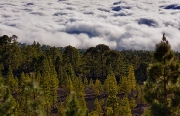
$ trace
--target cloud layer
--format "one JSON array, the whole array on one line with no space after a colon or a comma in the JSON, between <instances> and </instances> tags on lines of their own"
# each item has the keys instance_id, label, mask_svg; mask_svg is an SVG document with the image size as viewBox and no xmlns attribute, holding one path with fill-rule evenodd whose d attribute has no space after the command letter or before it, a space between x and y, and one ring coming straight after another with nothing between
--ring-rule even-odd
<instances>
[{"instance_id":1,"label":"cloud layer","mask_svg":"<svg viewBox=\"0 0 180 116\"><path fill-rule=\"evenodd\" d=\"M162 33L166 33L167 38L172 46L172 49L180 51L180 2L177 0L149 0L151 1L143 0L75 0L5 0L7 1L1 0L0 3L0 35L5 35L3 34L11 35L15 34L19 37L19 41L29 43L31 44L34 40L38 41L42 44L46 44L54 46L65 46L70 45L74 46L78 48L87 48L91 46L95 46L98 44L105 44L109 45L113 49L126 49L149 50L154 50L154 45L160 41L162 37Z\"/></svg>"}]
</instances>

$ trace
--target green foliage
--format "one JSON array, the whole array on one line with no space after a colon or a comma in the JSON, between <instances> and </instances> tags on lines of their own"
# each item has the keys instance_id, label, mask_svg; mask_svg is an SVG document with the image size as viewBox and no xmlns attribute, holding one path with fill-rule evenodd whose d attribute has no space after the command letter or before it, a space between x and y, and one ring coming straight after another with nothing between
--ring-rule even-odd
<instances>
[{"instance_id":1,"label":"green foliage","mask_svg":"<svg viewBox=\"0 0 180 116\"><path fill-rule=\"evenodd\" d=\"M22 72L19 80L19 86L24 87L26 84L26 78L24 72Z\"/></svg>"},{"instance_id":2,"label":"green foliage","mask_svg":"<svg viewBox=\"0 0 180 116\"><path fill-rule=\"evenodd\" d=\"M138 84L139 83L143 83L147 78L147 72L148 64L150 63L146 62L142 62L139 66L135 71L135 76Z\"/></svg>"},{"instance_id":3,"label":"green foliage","mask_svg":"<svg viewBox=\"0 0 180 116\"><path fill-rule=\"evenodd\" d=\"M177 100L175 99L179 98L180 94L175 94L179 87L177 87L179 75L178 71L179 72L180 71L179 62L173 53L169 44L168 41L161 41L160 43L156 45L156 48L154 54L154 59L157 61L153 64L152 64L149 66L148 75L149 76L147 81L145 85L145 98L147 102L151 105L151 114L154 116L160 115L167 116L174 116L175 113L178 112L178 108L180 105L178 101L175 106L173 103Z\"/></svg>"},{"instance_id":4,"label":"green foliage","mask_svg":"<svg viewBox=\"0 0 180 116\"><path fill-rule=\"evenodd\" d=\"M4 85L4 80L0 75L0 115L3 116L16 116L16 115L15 111L17 107L17 103L16 102L12 96L12 94L9 88L9 87Z\"/></svg>"},{"instance_id":5,"label":"green foliage","mask_svg":"<svg viewBox=\"0 0 180 116\"><path fill-rule=\"evenodd\" d=\"M81 78L78 77L74 79L73 86L77 96L78 97L84 96L84 86Z\"/></svg>"},{"instance_id":6,"label":"green foliage","mask_svg":"<svg viewBox=\"0 0 180 116\"><path fill-rule=\"evenodd\" d=\"M60 102L58 108L58 116L65 116L65 109L62 103L63 102Z\"/></svg>"},{"instance_id":7,"label":"green foliage","mask_svg":"<svg viewBox=\"0 0 180 116\"><path fill-rule=\"evenodd\" d=\"M14 112L17 106L17 104L13 97L12 96L11 92L9 88L6 88L4 98L2 102L1 101L0 111L0 115L2 116L6 116L15 115L15 112Z\"/></svg>"},{"instance_id":8,"label":"green foliage","mask_svg":"<svg viewBox=\"0 0 180 116\"><path fill-rule=\"evenodd\" d=\"M50 75L49 85L50 89L51 101L53 105L54 107L54 105L57 101L57 90L59 86L59 81L57 77L57 74L55 70L55 66L54 68L52 65Z\"/></svg>"},{"instance_id":9,"label":"green foliage","mask_svg":"<svg viewBox=\"0 0 180 116\"><path fill-rule=\"evenodd\" d=\"M72 65L70 64L66 65L68 66L66 71L68 76L70 77L72 81L76 79L76 75L74 70L73 69Z\"/></svg>"},{"instance_id":10,"label":"green foliage","mask_svg":"<svg viewBox=\"0 0 180 116\"><path fill-rule=\"evenodd\" d=\"M78 50L74 47L70 46L67 46L65 49L64 53L63 51L63 62L66 64L71 64L74 70L74 71L76 75L79 71L79 67L81 62L80 63L81 59L80 54Z\"/></svg>"},{"instance_id":11,"label":"green foliage","mask_svg":"<svg viewBox=\"0 0 180 116\"><path fill-rule=\"evenodd\" d=\"M99 116L98 112L97 111L94 111L90 112L89 116Z\"/></svg>"},{"instance_id":12,"label":"green foliage","mask_svg":"<svg viewBox=\"0 0 180 116\"><path fill-rule=\"evenodd\" d=\"M97 77L97 66L98 60L97 62L97 57L98 53L97 55L98 52L96 48L94 47L89 47L91 48L87 49L83 56L84 56L85 62L84 68L86 72L88 72L91 76L89 77L94 79L95 77L96 75Z\"/></svg>"},{"instance_id":13,"label":"green foliage","mask_svg":"<svg viewBox=\"0 0 180 116\"><path fill-rule=\"evenodd\" d=\"M102 108L100 103L98 99L96 98L94 102L96 114L98 114L98 116L102 116Z\"/></svg>"},{"instance_id":14,"label":"green foliage","mask_svg":"<svg viewBox=\"0 0 180 116\"><path fill-rule=\"evenodd\" d=\"M50 89L49 83L50 77L49 73L46 71L42 72L41 80L40 85L40 86L42 89L44 96L44 106L46 110L47 114L48 116L49 114L49 110L51 109L49 109L51 105L51 101L50 97L51 99L50 94L51 94Z\"/></svg>"},{"instance_id":15,"label":"green foliage","mask_svg":"<svg viewBox=\"0 0 180 116\"><path fill-rule=\"evenodd\" d=\"M101 44L94 47L91 47L86 50L78 50L77 48L70 46L64 47L53 47L46 45L41 45L37 42L35 42L31 45L22 44L17 42L18 37L14 34L11 38L6 35L0 37L0 70L2 70L2 76L6 78L3 87L10 89L9 96L13 95L11 99L13 105L13 98L16 102L16 108L13 109L14 115L26 115L30 116L35 115L50 115L52 109L57 108L58 99L57 87L66 88L68 96L70 95L71 91L75 91L76 93L78 103L79 115L94 115L92 116L102 115L102 112L108 115L120 115L119 108L121 106L118 97L116 96L118 92L128 93L133 92L133 94L140 93L136 91L136 82L142 82L147 79L146 71L148 64L153 62L152 56L153 56L151 51L147 51L121 50L123 51L111 50L107 45ZM166 44L162 42L161 45L157 45L157 50L154 55L158 63L151 65L153 69L148 71L151 78L146 85L145 91L151 96L145 95L147 101L150 102L157 96L156 91L159 95L164 95L161 89L163 87L163 83L156 80L159 76L164 75L169 78L167 86L168 93L167 96L173 99L167 99L168 103L168 106L174 106L169 110L175 115L180 112L175 108L179 106L180 100L179 93L180 90L177 82L178 78L178 74L174 73L179 69L179 65L177 65L177 58L174 58L172 51L168 49L170 46L163 48ZM96 110L88 114L85 98L85 94L84 89L88 88L90 90L92 89L98 97L101 96L103 83L104 83L104 88L108 93L108 98L106 99L106 103L95 103ZM128 102L131 108L135 107L135 99L133 98ZM67 106L61 111L62 115L67 113ZM101 106L108 108L103 112ZM169 94L169 90L171 90L173 94ZM120 82L118 87L116 81ZM3 89L6 94L8 90ZM158 101L156 106L160 107ZM152 83L156 81L158 85ZM143 94L139 95L142 99ZM165 53L160 51L164 49ZM171 79L169 75L174 76ZM81 82L84 77L84 83ZM166 66L162 63L168 64ZM154 89L152 91L149 87ZM0 96L6 95L4 94Z\"/></svg>"},{"instance_id":16,"label":"green foliage","mask_svg":"<svg viewBox=\"0 0 180 116\"><path fill-rule=\"evenodd\" d=\"M11 37L8 37L7 35L3 35L5 36L0 37L0 52L1 56L0 57L0 62L4 65L2 66L6 69L8 69L9 65L13 70L17 70L18 69L20 65L22 60L22 56L20 48L18 46L16 41L14 41L14 38L15 36ZM16 36L16 40L18 37Z\"/></svg>"},{"instance_id":17,"label":"green foliage","mask_svg":"<svg viewBox=\"0 0 180 116\"><path fill-rule=\"evenodd\" d=\"M62 66L58 66L57 73L57 77L59 81L59 86L62 87L65 85L66 77L67 79L67 74L64 70Z\"/></svg>"},{"instance_id":18,"label":"green foliage","mask_svg":"<svg viewBox=\"0 0 180 116\"><path fill-rule=\"evenodd\" d=\"M79 103L81 110L82 108L82 113L83 115L87 115L88 111L86 104L85 97L84 96L80 96L78 99L78 100L80 104Z\"/></svg>"},{"instance_id":19,"label":"green foliage","mask_svg":"<svg viewBox=\"0 0 180 116\"><path fill-rule=\"evenodd\" d=\"M23 86L19 88L19 89L18 93L16 97L17 97L18 105L17 111L18 115L26 115L30 116L37 115L41 116L45 115L44 104L44 95L42 90L39 85L39 83L33 78L35 77L32 73L30 76L26 74L22 73L21 77L22 76L25 76L22 78L26 79L23 81L25 82Z\"/></svg>"},{"instance_id":20,"label":"green foliage","mask_svg":"<svg viewBox=\"0 0 180 116\"><path fill-rule=\"evenodd\" d=\"M124 95L126 96L122 97L124 98L120 100L119 107L119 112L121 116L132 116L130 104L128 98L127 94Z\"/></svg>"},{"instance_id":21,"label":"green foliage","mask_svg":"<svg viewBox=\"0 0 180 116\"><path fill-rule=\"evenodd\" d=\"M109 46L102 44L97 45L96 47L98 54L99 54L97 60L98 58L98 64L99 62L98 69L100 72L100 77L102 78L106 76L107 74L105 76L106 68L105 62L105 58L104 54L108 51L110 50Z\"/></svg>"},{"instance_id":22,"label":"green foliage","mask_svg":"<svg viewBox=\"0 0 180 116\"><path fill-rule=\"evenodd\" d=\"M119 102L118 104L119 99L117 97L117 91L113 88L112 87L109 91L109 92L106 104L107 104L107 107L111 107L113 111L113 115L115 116L118 115L118 110Z\"/></svg>"},{"instance_id":23,"label":"green foliage","mask_svg":"<svg viewBox=\"0 0 180 116\"><path fill-rule=\"evenodd\" d=\"M94 84L92 79L91 77L89 84L90 87L94 88Z\"/></svg>"},{"instance_id":24,"label":"green foliage","mask_svg":"<svg viewBox=\"0 0 180 116\"><path fill-rule=\"evenodd\" d=\"M57 50L59 49L55 47L51 47L47 52L48 56L50 56L52 60L52 62L54 66L58 66L59 65L55 63L61 63L62 59L62 56L59 50Z\"/></svg>"},{"instance_id":25,"label":"green foliage","mask_svg":"<svg viewBox=\"0 0 180 116\"><path fill-rule=\"evenodd\" d=\"M35 80L38 84L39 86L40 84L41 75L40 71L38 71L35 76Z\"/></svg>"},{"instance_id":26,"label":"green foliage","mask_svg":"<svg viewBox=\"0 0 180 116\"><path fill-rule=\"evenodd\" d=\"M131 98L129 102L130 104L130 108L132 109L136 107L137 105L136 100L133 98Z\"/></svg>"},{"instance_id":27,"label":"green foliage","mask_svg":"<svg viewBox=\"0 0 180 116\"><path fill-rule=\"evenodd\" d=\"M106 66L107 70L111 69L114 73L114 74L119 76L120 75L121 65L122 67L121 63L122 65L121 57L119 52L115 50L108 50L104 55L106 60L106 64L107 68Z\"/></svg>"},{"instance_id":28,"label":"green foliage","mask_svg":"<svg viewBox=\"0 0 180 116\"><path fill-rule=\"evenodd\" d=\"M79 104L79 102L76 97L76 94L73 92L72 91L68 99L67 98L66 108L66 112L65 110L66 116L83 116L83 112Z\"/></svg>"},{"instance_id":29,"label":"green foliage","mask_svg":"<svg viewBox=\"0 0 180 116\"><path fill-rule=\"evenodd\" d=\"M171 52L171 47L169 43L164 43L166 42L162 41L158 44L156 44L156 48L154 53L154 57L156 60L156 61L160 62L164 62L165 60L169 60L173 58L174 55L172 51Z\"/></svg>"},{"instance_id":30,"label":"green foliage","mask_svg":"<svg viewBox=\"0 0 180 116\"><path fill-rule=\"evenodd\" d=\"M119 90L119 92L129 93L131 90L130 84L128 78L126 77L122 77L120 81Z\"/></svg>"},{"instance_id":31,"label":"green foliage","mask_svg":"<svg viewBox=\"0 0 180 116\"><path fill-rule=\"evenodd\" d=\"M151 111L148 109L146 109L143 114L143 116L152 116Z\"/></svg>"},{"instance_id":32,"label":"green foliage","mask_svg":"<svg viewBox=\"0 0 180 116\"><path fill-rule=\"evenodd\" d=\"M21 50L22 52L22 58L21 69L25 70L23 71L25 72L29 72L38 70L39 67L36 65L38 65L37 60L38 62L38 55L42 55L38 53L35 46L31 45L27 45L29 46L22 46Z\"/></svg>"},{"instance_id":33,"label":"green foliage","mask_svg":"<svg viewBox=\"0 0 180 116\"><path fill-rule=\"evenodd\" d=\"M78 100L80 104L79 104L81 108L82 109L83 109L82 113L85 114L87 110L85 98L84 96L85 96L84 90L84 86L82 80L82 79L77 77L77 79L76 77L73 83L74 90L76 94Z\"/></svg>"},{"instance_id":34,"label":"green foliage","mask_svg":"<svg viewBox=\"0 0 180 116\"><path fill-rule=\"evenodd\" d=\"M108 74L107 78L104 83L104 89L109 93L110 93L112 89L114 90L112 91L116 92L113 94L117 94L118 92L118 88L116 79L114 74L113 73L109 73L111 74Z\"/></svg>"},{"instance_id":35,"label":"green foliage","mask_svg":"<svg viewBox=\"0 0 180 116\"><path fill-rule=\"evenodd\" d=\"M88 85L88 81L86 76L84 79L84 86L87 87Z\"/></svg>"},{"instance_id":36,"label":"green foliage","mask_svg":"<svg viewBox=\"0 0 180 116\"><path fill-rule=\"evenodd\" d=\"M44 95L42 90L38 84L38 82L34 81L33 80L30 86L31 87L31 91L30 98L31 96L30 100L31 102L30 106L32 110L32 116L37 115L41 116L45 115L45 110L43 106L44 106Z\"/></svg>"},{"instance_id":37,"label":"green foliage","mask_svg":"<svg viewBox=\"0 0 180 116\"><path fill-rule=\"evenodd\" d=\"M101 91L103 90L100 80L96 79L94 86L94 89L96 96L100 96Z\"/></svg>"},{"instance_id":38,"label":"green foliage","mask_svg":"<svg viewBox=\"0 0 180 116\"><path fill-rule=\"evenodd\" d=\"M128 80L128 84L129 84L131 90L134 91L136 87L136 79L135 78L133 66L131 65L129 68Z\"/></svg>"},{"instance_id":39,"label":"green foliage","mask_svg":"<svg viewBox=\"0 0 180 116\"><path fill-rule=\"evenodd\" d=\"M14 77L11 67L9 67L6 81L6 85L9 86L10 90L13 92L15 92L16 91L18 86L18 82Z\"/></svg>"},{"instance_id":40,"label":"green foliage","mask_svg":"<svg viewBox=\"0 0 180 116\"><path fill-rule=\"evenodd\" d=\"M113 116L114 114L113 115L113 111L112 107L106 107L106 116Z\"/></svg>"},{"instance_id":41,"label":"green foliage","mask_svg":"<svg viewBox=\"0 0 180 116\"><path fill-rule=\"evenodd\" d=\"M145 105L146 102L144 98L145 93L143 85L138 85L137 83L137 92L138 98L137 99L137 103L143 104L144 103Z\"/></svg>"},{"instance_id":42,"label":"green foliage","mask_svg":"<svg viewBox=\"0 0 180 116\"><path fill-rule=\"evenodd\" d=\"M71 91L74 91L74 86L73 88L72 80L69 78L67 78L66 81L66 90L69 95Z\"/></svg>"},{"instance_id":43,"label":"green foliage","mask_svg":"<svg viewBox=\"0 0 180 116\"><path fill-rule=\"evenodd\" d=\"M113 115L116 116L114 115L118 115L118 104L119 106L118 101L117 95L118 91L118 87L117 84L116 79L113 73L110 73L107 77L106 81L105 79L104 87L107 92L108 92L108 96L107 100L106 104L107 102L107 107L111 107L113 111Z\"/></svg>"}]
</instances>

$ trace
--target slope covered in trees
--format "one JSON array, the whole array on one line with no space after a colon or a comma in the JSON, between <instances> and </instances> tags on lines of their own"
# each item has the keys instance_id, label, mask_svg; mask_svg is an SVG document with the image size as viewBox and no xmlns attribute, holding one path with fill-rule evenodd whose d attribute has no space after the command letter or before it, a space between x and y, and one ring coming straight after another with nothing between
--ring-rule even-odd
<instances>
[{"instance_id":1,"label":"slope covered in trees","mask_svg":"<svg viewBox=\"0 0 180 116\"><path fill-rule=\"evenodd\" d=\"M0 103L1 101L0 110L4 115L4 112L17 116L28 115L28 116L35 115L41 116L48 115L46 116L52 115L52 111L57 111L55 115L64 116L69 116L73 115L78 116L100 116L104 115L109 116L132 116L134 110L139 104L148 103L151 105L151 114L156 116L156 111L153 110L157 108L161 109L166 108L169 114L180 104L176 104L179 97L178 94L179 87L169 85L176 84L180 81L177 79L179 68L177 62L179 58L178 53L174 53L171 49L168 43L161 43L157 45L155 52L149 51L121 50L123 51L112 50L106 45L102 44L82 50L71 46L63 47L53 47L35 42L33 44L29 45L18 43L17 36L8 37L7 35L0 36L0 68L2 73L0 76ZM89 110L87 98L89 93L93 96L94 107ZM163 87L164 92L162 92L162 96L159 99L159 94L155 95L161 89L149 91L152 86L158 88ZM58 89L65 89L64 100L60 99L59 93ZM172 70L164 74L162 70ZM168 104L170 100L172 104L165 107L165 103ZM149 70L148 75L146 71L149 66L151 66ZM147 80L145 87L145 92L143 83ZM145 94L146 103L143 98ZM165 48L165 52L161 53ZM163 106L163 108L159 106L159 104Z\"/></svg>"}]
</instances>

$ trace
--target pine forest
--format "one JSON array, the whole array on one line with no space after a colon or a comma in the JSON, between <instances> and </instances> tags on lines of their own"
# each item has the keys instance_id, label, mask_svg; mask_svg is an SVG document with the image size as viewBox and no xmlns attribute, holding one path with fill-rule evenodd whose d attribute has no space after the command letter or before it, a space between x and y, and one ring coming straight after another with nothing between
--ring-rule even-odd
<instances>
[{"instance_id":1,"label":"pine forest","mask_svg":"<svg viewBox=\"0 0 180 116\"><path fill-rule=\"evenodd\" d=\"M139 50L112 50L109 46L102 44L85 49L79 49L70 45L65 47L58 47L46 45L42 45L35 41L30 45L18 42L18 36L14 35L10 36L4 35L0 37L0 116L180 116L180 61L179 63L180 54L172 50L168 41L164 35L161 41L155 45L155 49L151 51Z\"/></svg>"}]
</instances>

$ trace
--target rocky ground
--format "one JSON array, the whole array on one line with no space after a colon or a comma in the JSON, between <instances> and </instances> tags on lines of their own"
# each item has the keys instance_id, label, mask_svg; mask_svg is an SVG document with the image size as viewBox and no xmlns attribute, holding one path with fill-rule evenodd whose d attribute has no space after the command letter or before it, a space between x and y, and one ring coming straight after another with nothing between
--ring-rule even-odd
<instances>
[{"instance_id":1,"label":"rocky ground","mask_svg":"<svg viewBox=\"0 0 180 116\"><path fill-rule=\"evenodd\" d=\"M87 106L87 107L89 110L90 111L94 110L94 101L96 98L96 96L93 90L94 89L88 88L86 88L85 91L85 98ZM143 114L144 110L145 109L149 107L147 104L142 104L138 103L136 107L132 110L133 116L141 116ZM59 88L58 91L58 100L62 102L64 102L66 99L67 94L65 89ZM104 99L105 100L108 96L109 95L105 92L102 92L100 98L100 99ZM51 112L51 116L56 116L57 112L57 109L53 109ZM117 96L121 98L123 97L124 93L119 93Z\"/></svg>"}]
</instances>

